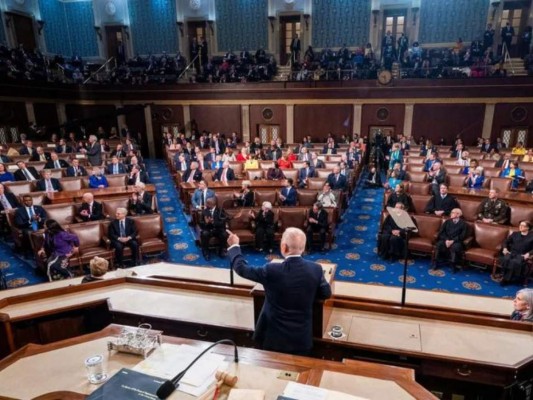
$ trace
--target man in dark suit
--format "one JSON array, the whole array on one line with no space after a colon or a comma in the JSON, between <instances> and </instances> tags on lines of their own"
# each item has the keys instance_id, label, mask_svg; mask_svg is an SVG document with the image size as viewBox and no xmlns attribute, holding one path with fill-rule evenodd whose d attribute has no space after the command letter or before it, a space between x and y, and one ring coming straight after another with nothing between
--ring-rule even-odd
<instances>
[{"instance_id":1,"label":"man in dark suit","mask_svg":"<svg viewBox=\"0 0 533 400\"><path fill-rule=\"evenodd\" d=\"M272 139L270 148L268 151L267 155L267 159L270 160L277 161L282 156L282 152L281 148L279 148L274 140L273 141Z\"/></svg>"},{"instance_id":2,"label":"man in dark suit","mask_svg":"<svg viewBox=\"0 0 533 400\"><path fill-rule=\"evenodd\" d=\"M281 205L284 206L296 206L297 198L296 188L294 188L293 183L293 179L289 177L286 181L286 185L281 191L279 195L279 199L281 200Z\"/></svg>"},{"instance_id":3,"label":"man in dark suit","mask_svg":"<svg viewBox=\"0 0 533 400\"><path fill-rule=\"evenodd\" d=\"M139 265L141 262L139 252L139 246L137 240L138 233L133 220L126 217L127 213L126 209L121 207L116 210L116 218L110 224L108 230L108 235L112 246L115 250L117 264L117 268L123 267L123 255L124 247L130 247L133 255L135 265Z\"/></svg>"},{"instance_id":4,"label":"man in dark suit","mask_svg":"<svg viewBox=\"0 0 533 400\"><path fill-rule=\"evenodd\" d=\"M86 169L82 166L80 164L78 159L73 159L71 163L72 165L68 167L67 166L66 173L67 177L73 177L86 176L88 175Z\"/></svg>"},{"instance_id":5,"label":"man in dark suit","mask_svg":"<svg viewBox=\"0 0 533 400\"><path fill-rule=\"evenodd\" d=\"M5 192L5 188L3 184L0 184L0 230L2 235L7 232L9 232L9 227L7 221L6 213L13 209L15 209L20 206L19 202L14 194L9 192Z\"/></svg>"},{"instance_id":6,"label":"man in dark suit","mask_svg":"<svg viewBox=\"0 0 533 400\"><path fill-rule=\"evenodd\" d=\"M201 232L200 236L201 238L201 246L203 255L206 260L210 260L209 247L210 239L214 237L218 239L218 253L220 257L224 257L225 249L225 242L228 236L226 232L226 226L227 216L224 210L216 206L216 200L212 198L207 199L206 207L202 213L202 221L200 222Z\"/></svg>"},{"instance_id":7,"label":"man in dark suit","mask_svg":"<svg viewBox=\"0 0 533 400\"><path fill-rule=\"evenodd\" d=\"M26 194L23 198L23 205L17 208L15 212L15 223L16 227L22 230L26 243L29 243L29 236L32 231L36 231L43 228L47 215L45 210L41 206L33 205L33 198ZM30 246L27 246L27 250L31 252Z\"/></svg>"},{"instance_id":8,"label":"man in dark suit","mask_svg":"<svg viewBox=\"0 0 533 400\"><path fill-rule=\"evenodd\" d=\"M198 162L192 162L189 167L184 173L182 177L182 182L200 182L202 179L202 173L199 169L198 166Z\"/></svg>"},{"instance_id":9,"label":"man in dark suit","mask_svg":"<svg viewBox=\"0 0 533 400\"><path fill-rule=\"evenodd\" d=\"M149 179L147 173L141 169L139 165L133 165L129 174L128 178L127 185L134 185L140 182L145 183L149 183Z\"/></svg>"},{"instance_id":10,"label":"man in dark suit","mask_svg":"<svg viewBox=\"0 0 533 400\"><path fill-rule=\"evenodd\" d=\"M319 233L320 245L321 246L320 251L323 252L325 251L326 236L326 232L328 227L328 218L327 211L323 209L321 202L316 202L313 206L309 213L308 218L308 222L306 235L307 239L307 247L309 252L312 252L313 248L313 239L314 233Z\"/></svg>"},{"instance_id":11,"label":"man in dark suit","mask_svg":"<svg viewBox=\"0 0 533 400\"><path fill-rule=\"evenodd\" d=\"M103 211L103 207L101 203L94 201L94 197L91 192L83 193L82 200L82 204L80 208L79 216L83 222L94 221L100 220L104 219Z\"/></svg>"},{"instance_id":12,"label":"man in dark suit","mask_svg":"<svg viewBox=\"0 0 533 400\"><path fill-rule=\"evenodd\" d=\"M311 166L309 161L305 161L305 165L299 171L298 180L300 189L301 188L305 188L307 184L307 179L315 176L315 169Z\"/></svg>"},{"instance_id":13,"label":"man in dark suit","mask_svg":"<svg viewBox=\"0 0 533 400\"><path fill-rule=\"evenodd\" d=\"M218 155L224 154L225 150L225 144L223 139L217 134L215 135L214 135L212 140L210 144L211 147L215 149L215 153Z\"/></svg>"},{"instance_id":14,"label":"man in dark suit","mask_svg":"<svg viewBox=\"0 0 533 400\"><path fill-rule=\"evenodd\" d=\"M32 141L28 140L27 140L23 146L19 149L19 154L22 155L30 155L30 158L33 158L37 153L36 149L33 146L33 145Z\"/></svg>"},{"instance_id":15,"label":"man in dark suit","mask_svg":"<svg viewBox=\"0 0 533 400\"><path fill-rule=\"evenodd\" d=\"M301 49L301 42L297 34L294 34L294 36L292 40L290 45L291 55L293 63L298 63Z\"/></svg>"},{"instance_id":16,"label":"man in dark suit","mask_svg":"<svg viewBox=\"0 0 533 400\"><path fill-rule=\"evenodd\" d=\"M511 159L511 155L508 153L506 153L496 162L495 167L500 168L503 170L504 170L510 167Z\"/></svg>"},{"instance_id":17,"label":"man in dark suit","mask_svg":"<svg viewBox=\"0 0 533 400\"><path fill-rule=\"evenodd\" d=\"M18 170L14 172L14 176L16 181L34 181L38 179L39 179L40 175L39 174L33 166L26 166L25 162L21 161L19 161L18 163L17 161Z\"/></svg>"},{"instance_id":18,"label":"man in dark suit","mask_svg":"<svg viewBox=\"0 0 533 400\"><path fill-rule=\"evenodd\" d=\"M153 213L152 204L152 195L145 191L145 184L141 182L135 185L135 192L131 196L128 202L128 210L131 215L144 215Z\"/></svg>"},{"instance_id":19,"label":"man in dark suit","mask_svg":"<svg viewBox=\"0 0 533 400\"><path fill-rule=\"evenodd\" d=\"M281 253L285 260L281 263L269 263L262 267L250 267L245 258L241 253L238 236L230 232L228 240L228 250L231 266L239 276L263 284L266 295L264 304L255 328L254 339L259 342L263 349L294 354L309 354L313 345L312 323L313 315L313 305L315 301L329 298L331 294L331 287L324 278L323 270L319 264L303 259L302 255L306 246L306 237L304 232L296 228L287 228L283 234L280 246Z\"/></svg>"},{"instance_id":20,"label":"man in dark suit","mask_svg":"<svg viewBox=\"0 0 533 400\"><path fill-rule=\"evenodd\" d=\"M452 210L459 207L457 200L452 196L448 194L448 188L446 184L440 184L440 193L436 196L432 196L425 208L425 213L432 214L439 216L449 216Z\"/></svg>"},{"instance_id":21,"label":"man in dark suit","mask_svg":"<svg viewBox=\"0 0 533 400\"><path fill-rule=\"evenodd\" d=\"M213 178L214 181L226 182L235 180L235 175L234 171L230 166L229 161L224 161L223 164L222 168L219 168L214 175Z\"/></svg>"},{"instance_id":22,"label":"man in dark suit","mask_svg":"<svg viewBox=\"0 0 533 400\"><path fill-rule=\"evenodd\" d=\"M120 144L117 144L115 149L111 152L111 156L115 156L119 158L121 158L126 157L127 153L126 152L123 148L123 145L119 143Z\"/></svg>"},{"instance_id":23,"label":"man in dark suit","mask_svg":"<svg viewBox=\"0 0 533 400\"><path fill-rule=\"evenodd\" d=\"M106 170L106 174L110 175L117 174L124 174L128 172L126 166L122 163L120 161L118 157L119 156L113 156L112 159L111 163L107 165Z\"/></svg>"},{"instance_id":24,"label":"man in dark suit","mask_svg":"<svg viewBox=\"0 0 533 400\"><path fill-rule=\"evenodd\" d=\"M501 31L501 35L502 43L506 44L507 51L510 51L511 49L512 40L515 34L514 27L511 26L509 22L507 22L505 27L503 27ZM502 50L503 52L503 47Z\"/></svg>"},{"instance_id":25,"label":"man in dark suit","mask_svg":"<svg viewBox=\"0 0 533 400\"><path fill-rule=\"evenodd\" d=\"M431 188L433 196L438 196L439 194L441 184L445 183L446 177L446 171L442 168L442 164L440 162L436 161L428 172L427 175L427 181L431 183Z\"/></svg>"},{"instance_id":26,"label":"man in dark suit","mask_svg":"<svg viewBox=\"0 0 533 400\"><path fill-rule=\"evenodd\" d=\"M454 208L450 214L450 219L446 220L441 227L437 238L435 262L433 269L437 269L440 263L445 261L448 256L455 272L460 269L458 265L464 248L463 242L467 234L467 225L465 221L461 219L462 211L458 208Z\"/></svg>"},{"instance_id":27,"label":"man in dark suit","mask_svg":"<svg viewBox=\"0 0 533 400\"><path fill-rule=\"evenodd\" d=\"M100 166L102 163L102 155L101 151L102 147L97 141L97 137L94 135L90 135L89 140L89 144L87 149L82 152L86 153L89 163L93 166Z\"/></svg>"},{"instance_id":28,"label":"man in dark suit","mask_svg":"<svg viewBox=\"0 0 533 400\"><path fill-rule=\"evenodd\" d=\"M316 168L314 169L325 168L325 165L323 161L319 159L318 160L318 156L316 152L312 152L314 153L311 153L311 167Z\"/></svg>"},{"instance_id":29,"label":"man in dark suit","mask_svg":"<svg viewBox=\"0 0 533 400\"><path fill-rule=\"evenodd\" d=\"M46 170L47 169L57 169L66 168L70 165L64 160L59 158L56 152L51 152L50 154L50 158L45 165Z\"/></svg>"},{"instance_id":30,"label":"man in dark suit","mask_svg":"<svg viewBox=\"0 0 533 400\"><path fill-rule=\"evenodd\" d=\"M323 147L322 154L332 155L337 154L337 151L335 147L335 143L333 142L329 142Z\"/></svg>"},{"instance_id":31,"label":"man in dark suit","mask_svg":"<svg viewBox=\"0 0 533 400\"><path fill-rule=\"evenodd\" d=\"M54 192L61 191L62 189L60 183L58 179L51 176L51 171L49 170L44 170L43 174L43 178L38 181L36 186L38 191Z\"/></svg>"},{"instance_id":32,"label":"man in dark suit","mask_svg":"<svg viewBox=\"0 0 533 400\"><path fill-rule=\"evenodd\" d=\"M66 154L73 153L75 152L73 148L69 145L67 144L65 139L60 139L58 144L55 149L55 152L61 154Z\"/></svg>"},{"instance_id":33,"label":"man in dark suit","mask_svg":"<svg viewBox=\"0 0 533 400\"><path fill-rule=\"evenodd\" d=\"M327 182L329 183L332 190L338 190L345 191L347 187L347 180L346 176L342 175L340 172L340 167L336 166L333 168L333 172L328 175Z\"/></svg>"},{"instance_id":34,"label":"man in dark suit","mask_svg":"<svg viewBox=\"0 0 533 400\"><path fill-rule=\"evenodd\" d=\"M49 152L45 152L44 148L42 146L38 146L40 147L37 147L36 152L30 157L30 161L39 161L46 162L50 160L50 154Z\"/></svg>"}]
</instances>

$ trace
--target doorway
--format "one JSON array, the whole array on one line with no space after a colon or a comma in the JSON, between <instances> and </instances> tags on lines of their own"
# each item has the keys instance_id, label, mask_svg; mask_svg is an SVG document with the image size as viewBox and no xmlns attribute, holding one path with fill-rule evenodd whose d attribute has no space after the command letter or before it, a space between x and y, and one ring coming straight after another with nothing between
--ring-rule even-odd
<instances>
[{"instance_id":1,"label":"doorway","mask_svg":"<svg viewBox=\"0 0 533 400\"><path fill-rule=\"evenodd\" d=\"M520 46L520 39L527 25L529 9L531 2L530 0L523 1L508 1L504 3L500 24L503 29L508 21L510 25L514 30L514 34L509 51L510 57L518 57L520 54L519 44Z\"/></svg>"},{"instance_id":2,"label":"doorway","mask_svg":"<svg viewBox=\"0 0 533 400\"><path fill-rule=\"evenodd\" d=\"M294 15L292 16L280 16L280 43L279 47L280 61L280 65L288 65L290 60L291 52L291 45L293 38L297 35L300 40L300 47L301 45L301 24L299 15Z\"/></svg>"},{"instance_id":3,"label":"doorway","mask_svg":"<svg viewBox=\"0 0 533 400\"><path fill-rule=\"evenodd\" d=\"M518 142L522 142L524 145L524 147L528 147L528 135L529 131L528 127L508 127L502 129L500 136L502 140L505 144L507 148L511 148L515 147Z\"/></svg>"},{"instance_id":4,"label":"doorway","mask_svg":"<svg viewBox=\"0 0 533 400\"><path fill-rule=\"evenodd\" d=\"M370 126L369 129L369 136L368 134L369 143L374 143L375 139L375 137L378 131L380 131L384 139L388 136L392 138L394 138L395 127L393 126Z\"/></svg>"},{"instance_id":5,"label":"doorway","mask_svg":"<svg viewBox=\"0 0 533 400\"><path fill-rule=\"evenodd\" d=\"M199 56L198 60L195 63L195 67L198 72L200 65L205 65L208 61L208 51L206 39L206 23L205 19L200 21L187 21L187 31L189 42L189 62L193 61L193 60L198 54Z\"/></svg>"},{"instance_id":6,"label":"doorway","mask_svg":"<svg viewBox=\"0 0 533 400\"><path fill-rule=\"evenodd\" d=\"M13 13L5 13L7 18L13 26L12 31L14 35L15 41L17 46L22 44L26 51L32 51L37 48L35 35L34 28L34 22L32 18L27 16L22 15Z\"/></svg>"},{"instance_id":7,"label":"doorway","mask_svg":"<svg viewBox=\"0 0 533 400\"><path fill-rule=\"evenodd\" d=\"M280 125L264 124L259 124L257 128L257 134L261 139L261 143L269 143L273 140L280 138Z\"/></svg>"},{"instance_id":8,"label":"doorway","mask_svg":"<svg viewBox=\"0 0 533 400\"><path fill-rule=\"evenodd\" d=\"M105 26L106 45L107 55L107 59L114 57L119 65L123 64L127 60L126 47L124 41L124 35L123 26L117 25L113 25L109 26Z\"/></svg>"}]
</instances>

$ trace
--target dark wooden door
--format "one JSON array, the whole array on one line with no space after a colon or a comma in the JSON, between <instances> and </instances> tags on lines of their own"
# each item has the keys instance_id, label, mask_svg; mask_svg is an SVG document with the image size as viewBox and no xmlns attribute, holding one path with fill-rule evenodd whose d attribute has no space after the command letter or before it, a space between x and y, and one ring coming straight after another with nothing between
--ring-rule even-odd
<instances>
[{"instance_id":1,"label":"dark wooden door","mask_svg":"<svg viewBox=\"0 0 533 400\"><path fill-rule=\"evenodd\" d=\"M187 21L187 29L189 41L189 63L194 57L192 53L192 48L193 38L195 38L199 46L202 42L204 37L206 39L206 20L202 21ZM197 67L200 65L204 65L208 60L198 60ZM200 52L200 47L198 47L198 52Z\"/></svg>"},{"instance_id":2,"label":"dark wooden door","mask_svg":"<svg viewBox=\"0 0 533 400\"><path fill-rule=\"evenodd\" d=\"M12 20L17 46L18 45L22 44L25 50L29 51L33 51L36 47L36 40L35 36L33 19L30 17L18 14L10 13L6 13L6 16Z\"/></svg>"},{"instance_id":3,"label":"dark wooden door","mask_svg":"<svg viewBox=\"0 0 533 400\"><path fill-rule=\"evenodd\" d=\"M511 47L509 50L510 57L518 57L520 53L520 39L528 23L528 17L531 0L519 0L515 1L505 1L501 19L501 26L505 28L507 21L513 27L515 34L512 40ZM495 35L499 35L498 31Z\"/></svg>"},{"instance_id":4,"label":"dark wooden door","mask_svg":"<svg viewBox=\"0 0 533 400\"><path fill-rule=\"evenodd\" d=\"M266 124L259 124L257 128L257 134L261 139L261 143L270 143L272 139L273 141L281 137L281 132L280 125Z\"/></svg>"},{"instance_id":5,"label":"dark wooden door","mask_svg":"<svg viewBox=\"0 0 533 400\"><path fill-rule=\"evenodd\" d=\"M280 65L287 65L290 59L291 52L291 48L290 48L292 40L296 34L301 40L301 29L300 16L296 15L297 16L280 16L280 43L279 47L280 61Z\"/></svg>"},{"instance_id":6,"label":"dark wooden door","mask_svg":"<svg viewBox=\"0 0 533 400\"><path fill-rule=\"evenodd\" d=\"M106 58L108 59L112 57L116 59L118 64L126 61L127 57L123 38L124 40L123 26L114 25L112 26L105 26L106 46Z\"/></svg>"}]
</instances>

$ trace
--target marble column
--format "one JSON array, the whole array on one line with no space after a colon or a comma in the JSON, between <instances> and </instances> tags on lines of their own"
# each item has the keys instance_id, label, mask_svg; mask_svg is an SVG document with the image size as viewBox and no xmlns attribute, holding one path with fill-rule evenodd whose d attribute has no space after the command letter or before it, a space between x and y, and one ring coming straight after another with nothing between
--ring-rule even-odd
<instances>
[{"instance_id":1,"label":"marble column","mask_svg":"<svg viewBox=\"0 0 533 400\"><path fill-rule=\"evenodd\" d=\"M187 137L191 135L191 126L190 121L191 123L190 105L186 104L188 105L183 105L183 119L185 128L185 132Z\"/></svg>"},{"instance_id":2,"label":"marble column","mask_svg":"<svg viewBox=\"0 0 533 400\"><path fill-rule=\"evenodd\" d=\"M411 137L412 135L413 113L414 115L414 104L405 104L404 117L403 135L406 137Z\"/></svg>"},{"instance_id":3,"label":"marble column","mask_svg":"<svg viewBox=\"0 0 533 400\"><path fill-rule=\"evenodd\" d=\"M241 105L241 121L242 137L242 141L249 141L251 136L250 131L250 106L248 105Z\"/></svg>"},{"instance_id":4,"label":"marble column","mask_svg":"<svg viewBox=\"0 0 533 400\"><path fill-rule=\"evenodd\" d=\"M144 108L144 113L146 129L146 135L147 145L149 153L149 158L155 158L156 156L155 150L154 137L152 121L152 111L150 105L146 105Z\"/></svg>"},{"instance_id":5,"label":"marble column","mask_svg":"<svg viewBox=\"0 0 533 400\"><path fill-rule=\"evenodd\" d=\"M495 106L495 104L486 104L485 108L485 112L483 125L482 136L484 138L490 138L491 136L494 116Z\"/></svg>"},{"instance_id":6,"label":"marble column","mask_svg":"<svg viewBox=\"0 0 533 400\"><path fill-rule=\"evenodd\" d=\"M354 104L353 107L353 112L352 131L352 135L349 136L352 137L353 133L358 133L361 138L363 135L362 131L361 133L362 121L362 105L360 104Z\"/></svg>"},{"instance_id":7,"label":"marble column","mask_svg":"<svg viewBox=\"0 0 533 400\"><path fill-rule=\"evenodd\" d=\"M294 143L294 104L287 104L286 107L286 138L285 142L288 143Z\"/></svg>"}]
</instances>

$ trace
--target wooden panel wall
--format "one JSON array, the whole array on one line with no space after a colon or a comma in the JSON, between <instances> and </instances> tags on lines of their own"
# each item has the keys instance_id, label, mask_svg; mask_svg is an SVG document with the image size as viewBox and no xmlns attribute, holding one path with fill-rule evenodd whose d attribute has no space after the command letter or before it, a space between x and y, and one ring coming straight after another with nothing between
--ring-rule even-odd
<instances>
[{"instance_id":1,"label":"wooden panel wall","mask_svg":"<svg viewBox=\"0 0 533 400\"><path fill-rule=\"evenodd\" d=\"M49 134L54 133L54 132L58 133L58 126L59 124L57 112L56 105L52 103L35 103L33 104L36 123L39 126L46 126Z\"/></svg>"},{"instance_id":2,"label":"wooden panel wall","mask_svg":"<svg viewBox=\"0 0 533 400\"><path fill-rule=\"evenodd\" d=\"M96 133L98 127L102 126L106 132L110 131L111 127L117 127L117 116L116 107L113 105L89 105L67 104L66 107L66 112L69 128L79 131L79 127L81 126L85 127L87 136Z\"/></svg>"},{"instance_id":3,"label":"wooden panel wall","mask_svg":"<svg viewBox=\"0 0 533 400\"><path fill-rule=\"evenodd\" d=\"M153 131L156 155L159 158L163 156L162 148L160 144L162 143L162 125L167 124L179 124L180 128L184 128L185 122L183 116L183 107L179 105L154 105L151 107L152 117L152 127ZM129 115L127 119L129 122Z\"/></svg>"},{"instance_id":4,"label":"wooden panel wall","mask_svg":"<svg viewBox=\"0 0 533 400\"><path fill-rule=\"evenodd\" d=\"M25 131L28 125L26 110L24 102L6 102L2 101L0 104L0 125L5 126L14 127L18 127L21 132Z\"/></svg>"},{"instance_id":5,"label":"wooden panel wall","mask_svg":"<svg viewBox=\"0 0 533 400\"><path fill-rule=\"evenodd\" d=\"M212 106L192 105L190 109L191 120L195 120L200 131L206 130L214 133L218 132L226 134L227 137L235 130L240 136L242 132L241 119L241 106L237 105L217 106L219 105Z\"/></svg>"},{"instance_id":6,"label":"wooden panel wall","mask_svg":"<svg viewBox=\"0 0 533 400\"><path fill-rule=\"evenodd\" d=\"M350 104L341 104L337 105L294 105L294 138L295 142L301 142L304 136L311 135L314 141L323 142L330 132L339 137L343 134L351 134L351 130L353 117L353 106Z\"/></svg>"},{"instance_id":7,"label":"wooden panel wall","mask_svg":"<svg viewBox=\"0 0 533 400\"><path fill-rule=\"evenodd\" d=\"M395 129L395 134L403 133L404 120L405 114L405 106L402 104L393 104L389 105L385 104L367 104L362 106L361 130L360 134L367 137L371 126L393 126Z\"/></svg>"},{"instance_id":8,"label":"wooden panel wall","mask_svg":"<svg viewBox=\"0 0 533 400\"><path fill-rule=\"evenodd\" d=\"M286 105L250 105L250 139L252 140L257 135L258 131L258 126L261 124L265 124L280 125L281 138L285 143L286 139ZM263 110L267 108L272 109L273 115L270 120L265 120L262 114Z\"/></svg>"},{"instance_id":9,"label":"wooden panel wall","mask_svg":"<svg viewBox=\"0 0 533 400\"><path fill-rule=\"evenodd\" d=\"M502 103L495 106L493 123L491 137L493 141L500 136L501 131L503 128L514 127L525 127L529 128L528 147L533 147L533 104L516 104ZM525 113L521 110L517 108L523 109Z\"/></svg>"},{"instance_id":10,"label":"wooden panel wall","mask_svg":"<svg viewBox=\"0 0 533 400\"><path fill-rule=\"evenodd\" d=\"M421 136L437 141L441 138L445 138L445 143L451 145L457 134L460 134L467 146L475 145L477 138L482 136L485 108L485 104L419 104L414 106L412 135L416 140Z\"/></svg>"}]
</instances>

